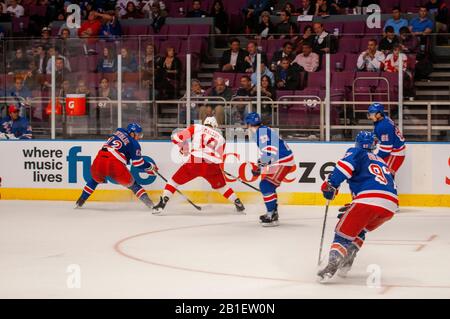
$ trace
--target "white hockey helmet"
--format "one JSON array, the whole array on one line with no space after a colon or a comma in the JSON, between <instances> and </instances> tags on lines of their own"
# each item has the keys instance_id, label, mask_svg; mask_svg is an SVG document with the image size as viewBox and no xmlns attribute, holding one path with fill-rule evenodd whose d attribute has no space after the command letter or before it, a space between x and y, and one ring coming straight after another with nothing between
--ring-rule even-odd
<instances>
[{"instance_id":1,"label":"white hockey helmet","mask_svg":"<svg viewBox=\"0 0 450 319\"><path fill-rule=\"evenodd\" d=\"M217 121L215 117L207 117L204 121L204 125L208 125L212 127L213 128L217 128L218 126L218 125Z\"/></svg>"}]
</instances>

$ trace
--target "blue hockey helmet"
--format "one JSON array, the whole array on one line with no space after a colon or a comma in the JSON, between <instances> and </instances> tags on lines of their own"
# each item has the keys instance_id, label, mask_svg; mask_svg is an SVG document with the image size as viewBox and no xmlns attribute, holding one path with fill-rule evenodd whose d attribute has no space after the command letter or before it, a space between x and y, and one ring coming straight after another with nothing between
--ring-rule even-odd
<instances>
[{"instance_id":1,"label":"blue hockey helmet","mask_svg":"<svg viewBox=\"0 0 450 319\"><path fill-rule=\"evenodd\" d=\"M141 126L139 124L135 123L131 123L127 126L127 130L128 134L134 133L136 137L142 138L143 136L143 130Z\"/></svg>"},{"instance_id":2,"label":"blue hockey helmet","mask_svg":"<svg viewBox=\"0 0 450 319\"><path fill-rule=\"evenodd\" d=\"M377 140L375 134L371 132L366 131L362 131L357 134L355 142L355 147L369 150L373 150L376 148Z\"/></svg>"},{"instance_id":3,"label":"blue hockey helmet","mask_svg":"<svg viewBox=\"0 0 450 319\"><path fill-rule=\"evenodd\" d=\"M382 104L378 103L374 103L370 105L368 109L368 114L374 114L381 113L384 117L384 106Z\"/></svg>"},{"instance_id":4,"label":"blue hockey helmet","mask_svg":"<svg viewBox=\"0 0 450 319\"><path fill-rule=\"evenodd\" d=\"M261 124L261 118L259 114L255 112L252 112L247 115L245 119L245 123L252 126L257 126Z\"/></svg>"}]
</instances>

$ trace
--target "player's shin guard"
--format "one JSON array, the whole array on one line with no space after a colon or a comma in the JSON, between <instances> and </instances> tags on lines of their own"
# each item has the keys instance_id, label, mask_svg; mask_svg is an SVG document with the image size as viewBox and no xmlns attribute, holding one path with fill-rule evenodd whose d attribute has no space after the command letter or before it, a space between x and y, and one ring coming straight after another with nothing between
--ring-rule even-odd
<instances>
[{"instance_id":1,"label":"player's shin guard","mask_svg":"<svg viewBox=\"0 0 450 319\"><path fill-rule=\"evenodd\" d=\"M278 226L278 213L277 206L278 208L277 201L276 186L270 182L264 179L260 184L260 188L263 195L264 200L267 211L265 215L260 216L260 221L263 226Z\"/></svg>"},{"instance_id":2,"label":"player's shin guard","mask_svg":"<svg viewBox=\"0 0 450 319\"><path fill-rule=\"evenodd\" d=\"M137 198L143 202L147 207L152 208L153 208L154 204L153 203L146 192L144 188L135 182L132 186L129 187L130 190L135 194Z\"/></svg>"},{"instance_id":3,"label":"player's shin guard","mask_svg":"<svg viewBox=\"0 0 450 319\"><path fill-rule=\"evenodd\" d=\"M241 201L237 197L235 193L232 188L226 186L216 190L235 205L237 211L239 212L243 212L245 209L245 208Z\"/></svg>"},{"instance_id":4,"label":"player's shin guard","mask_svg":"<svg viewBox=\"0 0 450 319\"><path fill-rule=\"evenodd\" d=\"M76 203L76 208L81 208L87 200L95 190L98 185L98 184L95 180L91 179L85 186L83 189L81 196L79 198Z\"/></svg>"},{"instance_id":5,"label":"player's shin guard","mask_svg":"<svg viewBox=\"0 0 450 319\"><path fill-rule=\"evenodd\" d=\"M352 244L352 240L347 239L337 234L336 234L330 250L328 265L322 270L318 272L318 277L320 282L324 283L328 281L334 277L336 273L342 266L348 254L348 247Z\"/></svg>"}]
</instances>

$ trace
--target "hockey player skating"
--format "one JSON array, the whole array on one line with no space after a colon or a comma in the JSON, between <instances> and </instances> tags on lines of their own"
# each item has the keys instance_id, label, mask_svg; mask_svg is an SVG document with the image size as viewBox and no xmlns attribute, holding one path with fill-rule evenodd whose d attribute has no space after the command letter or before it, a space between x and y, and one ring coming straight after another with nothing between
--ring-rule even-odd
<instances>
[{"instance_id":1,"label":"hockey player skating","mask_svg":"<svg viewBox=\"0 0 450 319\"><path fill-rule=\"evenodd\" d=\"M348 149L343 159L338 162L334 170L323 184L321 189L325 198L332 201L338 192L340 185L347 179L351 192L355 195L351 204L336 226L334 238L329 255L328 265L322 270L318 272L319 282L328 282L339 270L339 275L344 277L351 268L357 253L361 248L365 239L366 232L375 230L393 217L394 213L398 211L398 202L396 186L392 174L385 162L378 156L373 153L376 147L375 135L370 132L361 132L357 135L355 147Z\"/></svg>"},{"instance_id":2,"label":"hockey player skating","mask_svg":"<svg viewBox=\"0 0 450 319\"><path fill-rule=\"evenodd\" d=\"M180 148L180 152L185 156L188 156L188 160L184 163L172 177L166 185L163 193L158 204L152 209L155 214L161 213L179 185L183 185L198 177L202 177L210 184L212 188L220 193L235 205L237 211L241 212L245 210L244 206L231 187L227 186L222 168L224 151L226 142L221 133L217 130L218 124L215 117L207 117L204 122L204 125L194 124L180 132L172 135L172 141Z\"/></svg>"},{"instance_id":3,"label":"hockey player skating","mask_svg":"<svg viewBox=\"0 0 450 319\"><path fill-rule=\"evenodd\" d=\"M405 144L405 140L397 126L394 123L384 112L384 106L378 102L373 104L368 107L368 118L374 122L374 133L379 142L379 149L377 155L383 159L394 175L394 177L403 163L405 158L405 152L406 148Z\"/></svg>"},{"instance_id":4,"label":"hockey player skating","mask_svg":"<svg viewBox=\"0 0 450 319\"><path fill-rule=\"evenodd\" d=\"M276 189L280 186L287 174L290 173L295 165L293 153L285 142L278 135L275 131L266 126L262 125L261 118L258 113L253 112L248 114L245 119L247 127L256 140L257 145L260 151L261 155L256 169L252 170L252 175L257 176L262 175L260 187L264 200L267 211L264 215L260 216L260 221L263 226L278 226L278 205Z\"/></svg>"},{"instance_id":5,"label":"hockey player skating","mask_svg":"<svg viewBox=\"0 0 450 319\"><path fill-rule=\"evenodd\" d=\"M91 167L91 171L92 179L86 184L80 197L76 203L76 208L81 208L95 190L98 184L105 183L108 177L125 187L129 189L149 208L153 208L153 203L142 186L136 183L127 167L130 162L133 166L154 176L157 167L153 164L144 160L141 154L141 148L138 141L143 138L143 131L139 124L133 122L127 126L127 129L119 128L116 131L107 141L98 153Z\"/></svg>"}]
</instances>

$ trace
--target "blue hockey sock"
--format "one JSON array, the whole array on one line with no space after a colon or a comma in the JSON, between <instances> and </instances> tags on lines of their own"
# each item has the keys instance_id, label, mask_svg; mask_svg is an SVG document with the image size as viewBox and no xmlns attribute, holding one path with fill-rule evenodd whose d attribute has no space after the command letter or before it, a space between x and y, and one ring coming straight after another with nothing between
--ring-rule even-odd
<instances>
[{"instance_id":1,"label":"blue hockey sock","mask_svg":"<svg viewBox=\"0 0 450 319\"><path fill-rule=\"evenodd\" d=\"M347 255L347 251L348 247L352 244L352 240L347 239L337 234L336 233L333 242L331 246L330 255L330 260L334 259L332 258L337 258L338 255L344 257Z\"/></svg>"},{"instance_id":2,"label":"blue hockey sock","mask_svg":"<svg viewBox=\"0 0 450 319\"><path fill-rule=\"evenodd\" d=\"M85 186L81 195L81 197L83 200L87 200L90 196L95 190L98 185L98 184L95 180L91 179Z\"/></svg>"},{"instance_id":3,"label":"blue hockey sock","mask_svg":"<svg viewBox=\"0 0 450 319\"><path fill-rule=\"evenodd\" d=\"M276 186L270 182L264 179L260 182L260 188L263 195L263 196L267 211L270 212L274 211L277 207L277 199Z\"/></svg>"},{"instance_id":4,"label":"blue hockey sock","mask_svg":"<svg viewBox=\"0 0 450 319\"><path fill-rule=\"evenodd\" d=\"M132 186L129 187L129 188L136 196L139 199L146 204L152 203L152 202L149 197L144 188L135 182Z\"/></svg>"},{"instance_id":5,"label":"blue hockey sock","mask_svg":"<svg viewBox=\"0 0 450 319\"><path fill-rule=\"evenodd\" d=\"M368 231L362 230L359 234L353 241L353 245L354 245L359 249L361 249L363 245L365 240L365 236L367 232Z\"/></svg>"}]
</instances>

